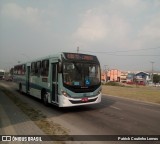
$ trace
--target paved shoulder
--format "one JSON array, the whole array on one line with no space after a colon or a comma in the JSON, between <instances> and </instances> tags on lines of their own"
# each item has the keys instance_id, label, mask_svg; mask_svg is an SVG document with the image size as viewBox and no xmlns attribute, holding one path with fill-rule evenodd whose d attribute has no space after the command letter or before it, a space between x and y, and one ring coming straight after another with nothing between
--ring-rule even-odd
<instances>
[{"instance_id":1,"label":"paved shoulder","mask_svg":"<svg viewBox=\"0 0 160 144\"><path fill-rule=\"evenodd\" d=\"M44 134L26 115L10 100L0 89L0 126L1 130L0 131L0 135L33 135L37 134L40 135L44 135Z\"/></svg>"}]
</instances>

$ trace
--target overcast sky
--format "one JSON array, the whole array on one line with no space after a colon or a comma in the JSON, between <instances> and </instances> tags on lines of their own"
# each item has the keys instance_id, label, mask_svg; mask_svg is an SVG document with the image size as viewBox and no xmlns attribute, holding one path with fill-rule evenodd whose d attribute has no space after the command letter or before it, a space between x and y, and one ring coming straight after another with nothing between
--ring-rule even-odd
<instances>
[{"instance_id":1,"label":"overcast sky","mask_svg":"<svg viewBox=\"0 0 160 144\"><path fill-rule=\"evenodd\" d=\"M154 70L160 71L160 0L0 0L0 69L8 69L19 62L17 61L23 62L31 59L49 55L63 51L76 52L78 46L81 53L93 54L98 56L103 69L105 64L106 67L111 69L130 70L134 71L139 70L149 71L153 68L151 62L154 61Z\"/></svg>"}]
</instances>

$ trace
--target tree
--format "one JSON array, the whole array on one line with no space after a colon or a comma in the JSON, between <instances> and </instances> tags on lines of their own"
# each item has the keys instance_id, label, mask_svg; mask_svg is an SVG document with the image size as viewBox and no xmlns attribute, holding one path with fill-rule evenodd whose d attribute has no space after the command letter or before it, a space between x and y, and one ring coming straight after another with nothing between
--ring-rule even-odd
<instances>
[{"instance_id":1,"label":"tree","mask_svg":"<svg viewBox=\"0 0 160 144\"><path fill-rule=\"evenodd\" d=\"M153 83L159 83L160 81L160 75L156 74L154 74L153 77Z\"/></svg>"}]
</instances>

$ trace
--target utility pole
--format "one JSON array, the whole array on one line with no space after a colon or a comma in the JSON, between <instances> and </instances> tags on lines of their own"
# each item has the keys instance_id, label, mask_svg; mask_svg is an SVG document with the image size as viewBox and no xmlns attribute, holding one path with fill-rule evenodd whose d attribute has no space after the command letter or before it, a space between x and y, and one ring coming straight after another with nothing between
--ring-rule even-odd
<instances>
[{"instance_id":1,"label":"utility pole","mask_svg":"<svg viewBox=\"0 0 160 144\"><path fill-rule=\"evenodd\" d=\"M77 53L79 53L79 47L77 47Z\"/></svg>"},{"instance_id":2,"label":"utility pole","mask_svg":"<svg viewBox=\"0 0 160 144\"><path fill-rule=\"evenodd\" d=\"M107 70L108 65L104 65L104 69L105 77L105 82L107 82L108 78L107 79L107 74L109 70L109 67Z\"/></svg>"},{"instance_id":3,"label":"utility pole","mask_svg":"<svg viewBox=\"0 0 160 144\"><path fill-rule=\"evenodd\" d=\"M151 61L152 67L152 77L151 78L153 84L153 64L156 62Z\"/></svg>"}]
</instances>

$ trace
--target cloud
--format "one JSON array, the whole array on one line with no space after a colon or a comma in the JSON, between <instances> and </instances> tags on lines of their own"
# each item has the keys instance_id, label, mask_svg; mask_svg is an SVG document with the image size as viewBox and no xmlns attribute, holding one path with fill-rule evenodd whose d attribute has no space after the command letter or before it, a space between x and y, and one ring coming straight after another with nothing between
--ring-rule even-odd
<instances>
[{"instance_id":1,"label":"cloud","mask_svg":"<svg viewBox=\"0 0 160 144\"><path fill-rule=\"evenodd\" d=\"M83 40L92 41L103 39L106 35L108 30L106 26L106 23L107 15L104 15L94 14L94 11L92 10L87 10L85 14L83 15L83 19L81 24L77 29L74 35L74 36Z\"/></svg>"},{"instance_id":2,"label":"cloud","mask_svg":"<svg viewBox=\"0 0 160 144\"><path fill-rule=\"evenodd\" d=\"M13 17L13 18L18 19L22 17L23 13L24 12L22 8L16 4L12 3L7 3L9 4L6 4L3 6L1 11L2 15Z\"/></svg>"},{"instance_id":3,"label":"cloud","mask_svg":"<svg viewBox=\"0 0 160 144\"><path fill-rule=\"evenodd\" d=\"M144 24L141 30L139 30L139 32L137 34L137 40L135 40L141 44L141 47L150 48L159 47L160 45L160 40L159 42L160 36L160 21L159 16L160 18L160 13L156 13L151 16L153 17L151 17L149 22L144 23Z\"/></svg>"},{"instance_id":4,"label":"cloud","mask_svg":"<svg viewBox=\"0 0 160 144\"><path fill-rule=\"evenodd\" d=\"M114 44L115 42L118 44L123 44L126 39L128 39L128 35L130 31L130 25L125 18L117 16L118 15L110 15L105 11L107 10L101 10L101 8L97 8L99 9L90 9L86 11L84 15L82 15L81 23L74 33L73 35L76 40L82 41L86 43L93 43L105 41L105 43L109 44L112 43Z\"/></svg>"},{"instance_id":5,"label":"cloud","mask_svg":"<svg viewBox=\"0 0 160 144\"><path fill-rule=\"evenodd\" d=\"M3 5L1 10L1 14L4 16L6 16L16 20L19 20L32 27L37 28L38 28L45 24L45 21L43 21L43 18L45 14L45 10L41 10L37 8L29 7L21 7L20 5L13 3L8 3L4 5Z\"/></svg>"},{"instance_id":6,"label":"cloud","mask_svg":"<svg viewBox=\"0 0 160 144\"><path fill-rule=\"evenodd\" d=\"M159 12L159 8L160 2L156 0L152 2L148 0L147 1L131 0L119 0L121 1L114 0L110 0L105 3L95 6L97 7L90 8L80 15L81 16L79 21L81 22L73 34L74 39L87 47L90 47L90 44L93 43L92 47L96 43L100 43L104 45L104 47L110 47L118 49L136 49L141 48L154 47L159 46L160 32L160 19L158 19L160 16Z\"/></svg>"},{"instance_id":7,"label":"cloud","mask_svg":"<svg viewBox=\"0 0 160 144\"><path fill-rule=\"evenodd\" d=\"M160 5L160 1L159 0L155 0L155 4L158 8Z\"/></svg>"},{"instance_id":8,"label":"cloud","mask_svg":"<svg viewBox=\"0 0 160 144\"><path fill-rule=\"evenodd\" d=\"M149 22L151 23L146 23L146 24L140 32L139 35L140 37L147 38L151 40L156 39L156 40L160 39L160 18L159 20L160 14L158 14Z\"/></svg>"},{"instance_id":9,"label":"cloud","mask_svg":"<svg viewBox=\"0 0 160 144\"><path fill-rule=\"evenodd\" d=\"M129 8L129 9L131 8L131 9L138 8L139 10L143 10L144 9L147 8L147 3L143 2L142 0L121 0L119 2L120 5L123 5L125 8ZM140 8L140 9L139 8Z\"/></svg>"}]
</instances>

